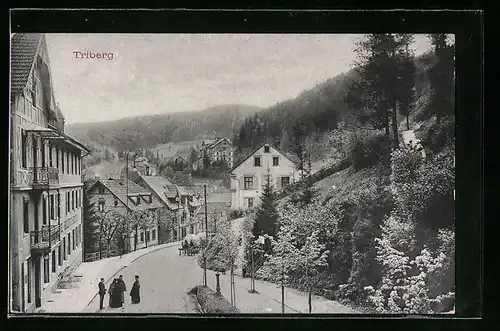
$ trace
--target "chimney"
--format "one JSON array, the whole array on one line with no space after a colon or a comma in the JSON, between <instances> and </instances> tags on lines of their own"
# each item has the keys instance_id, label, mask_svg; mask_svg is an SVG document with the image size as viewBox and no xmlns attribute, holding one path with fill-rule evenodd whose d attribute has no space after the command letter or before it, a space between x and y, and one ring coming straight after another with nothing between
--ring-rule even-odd
<instances>
[{"instance_id":1,"label":"chimney","mask_svg":"<svg viewBox=\"0 0 500 331\"><path fill-rule=\"evenodd\" d=\"M100 180L100 175L96 174L94 177L94 178L96 181Z\"/></svg>"}]
</instances>

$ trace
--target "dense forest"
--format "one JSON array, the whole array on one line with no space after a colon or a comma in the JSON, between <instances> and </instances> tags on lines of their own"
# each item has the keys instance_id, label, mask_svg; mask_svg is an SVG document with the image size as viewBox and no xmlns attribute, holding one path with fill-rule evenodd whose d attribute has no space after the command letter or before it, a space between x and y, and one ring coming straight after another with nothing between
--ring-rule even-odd
<instances>
[{"instance_id":1,"label":"dense forest","mask_svg":"<svg viewBox=\"0 0 500 331\"><path fill-rule=\"evenodd\" d=\"M238 130L246 117L260 110L259 107L243 105L220 105L201 111L183 112L121 119L116 121L88 123L67 124L66 129L67 133L79 141L87 142L91 145L98 146L102 145L115 150L134 151L138 149L152 148L162 143L211 138L216 135L232 137L234 131Z\"/></svg>"}]
</instances>

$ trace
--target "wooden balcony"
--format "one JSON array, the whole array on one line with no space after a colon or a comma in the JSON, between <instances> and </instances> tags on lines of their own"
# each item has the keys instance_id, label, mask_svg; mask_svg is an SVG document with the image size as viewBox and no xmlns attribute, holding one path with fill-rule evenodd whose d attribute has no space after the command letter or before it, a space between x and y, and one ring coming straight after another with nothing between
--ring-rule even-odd
<instances>
[{"instance_id":1,"label":"wooden balcony","mask_svg":"<svg viewBox=\"0 0 500 331\"><path fill-rule=\"evenodd\" d=\"M52 167L32 167L29 171L33 173L32 181L32 185L34 189L48 189L52 187L59 187L59 169Z\"/></svg>"},{"instance_id":2,"label":"wooden balcony","mask_svg":"<svg viewBox=\"0 0 500 331\"><path fill-rule=\"evenodd\" d=\"M59 243L60 239L60 229L59 225L54 225L50 226L44 226L39 230L35 230L30 232L30 246L32 254L38 255L50 253L53 247Z\"/></svg>"}]
</instances>

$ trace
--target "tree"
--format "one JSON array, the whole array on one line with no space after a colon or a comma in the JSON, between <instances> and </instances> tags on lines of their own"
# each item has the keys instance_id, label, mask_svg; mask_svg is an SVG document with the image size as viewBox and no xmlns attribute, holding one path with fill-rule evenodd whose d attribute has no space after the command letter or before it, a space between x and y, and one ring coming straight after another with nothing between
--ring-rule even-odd
<instances>
[{"instance_id":1,"label":"tree","mask_svg":"<svg viewBox=\"0 0 500 331\"><path fill-rule=\"evenodd\" d=\"M130 238L130 234L131 234L133 230L131 226L130 220L126 216L122 214L118 214L119 219L117 221L115 236L118 242L118 246L120 250L120 256L121 256L125 253L126 245L127 240Z\"/></svg>"},{"instance_id":2,"label":"tree","mask_svg":"<svg viewBox=\"0 0 500 331\"><path fill-rule=\"evenodd\" d=\"M94 252L98 248L96 247L99 242L98 234L96 230L97 217L94 208L94 203L90 202L87 190L89 186L88 182L85 182L83 192L83 229L84 243L83 247L84 249L83 256L90 252Z\"/></svg>"},{"instance_id":3,"label":"tree","mask_svg":"<svg viewBox=\"0 0 500 331\"><path fill-rule=\"evenodd\" d=\"M293 151L297 156L299 160L299 164L298 169L301 174L303 178L306 160L305 152L306 154L305 141L307 135L305 126L301 120L297 120L294 124L292 128L293 132L292 141L293 139Z\"/></svg>"},{"instance_id":4,"label":"tree","mask_svg":"<svg viewBox=\"0 0 500 331\"><path fill-rule=\"evenodd\" d=\"M198 153L196 149L195 148L191 148L190 156L189 157L189 161L191 165L196 164L198 161Z\"/></svg>"},{"instance_id":5,"label":"tree","mask_svg":"<svg viewBox=\"0 0 500 331\"><path fill-rule=\"evenodd\" d=\"M108 257L110 252L110 245L111 241L115 238L115 234L119 221L121 221L122 217L120 214L113 210L106 207L105 206L102 210L97 212L96 215L97 226L99 230L99 255L102 259L102 255L103 243L105 246Z\"/></svg>"},{"instance_id":6,"label":"tree","mask_svg":"<svg viewBox=\"0 0 500 331\"><path fill-rule=\"evenodd\" d=\"M348 103L357 108L362 110L358 118L363 122L371 122L376 129L384 128L386 134L390 135L390 127L392 130L394 147L398 148L399 144L397 118L398 102L403 102L406 107L409 102L413 89L412 69L408 59L409 55L408 46L412 41L412 36L401 34L389 34L370 34L362 41L358 43L355 50L358 54L359 60L357 70L361 79L353 83L347 98ZM410 109L404 109L402 114L407 113Z\"/></svg>"},{"instance_id":7,"label":"tree","mask_svg":"<svg viewBox=\"0 0 500 331\"><path fill-rule=\"evenodd\" d=\"M252 233L253 233L255 238L262 234L267 234L272 236L276 235L279 217L276 207L276 193L273 186L271 182L271 178L269 168L268 170L266 183L264 187L260 198L261 202L257 210L256 215L254 226Z\"/></svg>"},{"instance_id":8,"label":"tree","mask_svg":"<svg viewBox=\"0 0 500 331\"><path fill-rule=\"evenodd\" d=\"M399 113L404 116L406 116L406 129L410 130L409 116L415 97L415 79L416 69L414 61L414 54L409 47L414 41L414 36L409 34L399 34L398 37L400 41L400 45L398 53L400 66L398 79L399 81L396 87L397 98L399 103Z\"/></svg>"},{"instance_id":9,"label":"tree","mask_svg":"<svg viewBox=\"0 0 500 331\"><path fill-rule=\"evenodd\" d=\"M434 48L437 59L437 63L432 67L430 74L430 79L432 91L432 96L430 108L437 119L437 123L440 123L441 119L446 116L450 116L454 114L453 100L454 94L454 45L446 34L440 33L438 34L431 34L428 36Z\"/></svg>"},{"instance_id":10,"label":"tree","mask_svg":"<svg viewBox=\"0 0 500 331\"><path fill-rule=\"evenodd\" d=\"M156 212L148 210L147 210L142 213L142 215L141 220L139 225L139 229L140 229L145 233L151 229L153 227L157 226L158 222L157 221ZM145 236L145 237L145 245L147 248L148 242L147 236Z\"/></svg>"}]
</instances>

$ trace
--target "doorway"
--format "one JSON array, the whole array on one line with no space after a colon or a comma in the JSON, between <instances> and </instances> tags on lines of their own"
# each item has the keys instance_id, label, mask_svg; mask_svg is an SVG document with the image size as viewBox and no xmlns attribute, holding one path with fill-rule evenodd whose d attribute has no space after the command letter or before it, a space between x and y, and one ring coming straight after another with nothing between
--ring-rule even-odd
<instances>
[{"instance_id":1,"label":"doorway","mask_svg":"<svg viewBox=\"0 0 500 331\"><path fill-rule=\"evenodd\" d=\"M35 306L36 308L41 307L41 263L40 258L36 258L34 262L35 262Z\"/></svg>"}]
</instances>

